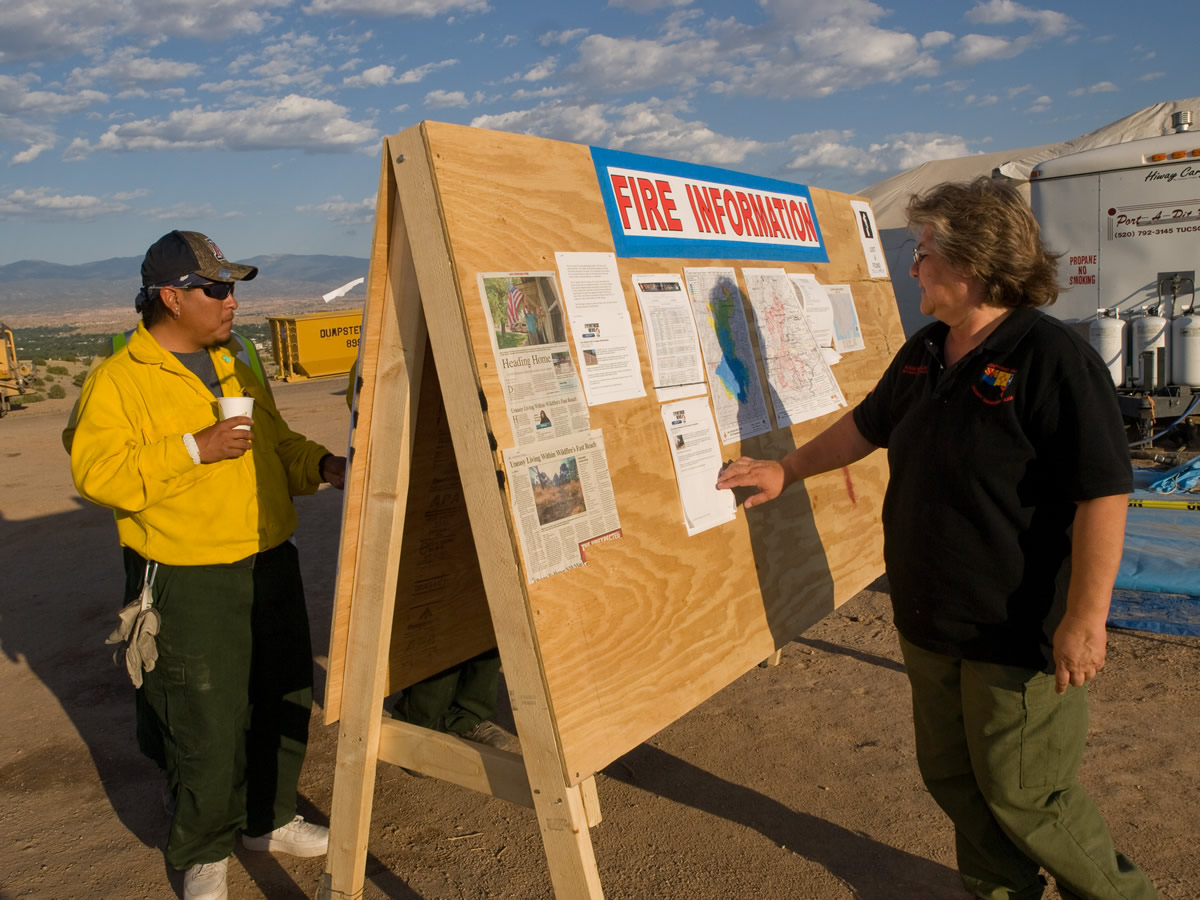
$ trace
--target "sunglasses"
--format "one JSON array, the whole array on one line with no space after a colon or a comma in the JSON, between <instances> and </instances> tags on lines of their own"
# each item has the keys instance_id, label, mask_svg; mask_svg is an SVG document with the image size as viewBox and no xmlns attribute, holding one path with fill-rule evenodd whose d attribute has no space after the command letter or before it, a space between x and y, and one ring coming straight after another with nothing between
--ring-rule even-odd
<instances>
[{"instance_id":1,"label":"sunglasses","mask_svg":"<svg viewBox=\"0 0 1200 900\"><path fill-rule=\"evenodd\" d=\"M223 300L233 293L233 281L215 281L208 284L190 284L181 290L203 290L205 296L210 296L215 300Z\"/></svg>"}]
</instances>

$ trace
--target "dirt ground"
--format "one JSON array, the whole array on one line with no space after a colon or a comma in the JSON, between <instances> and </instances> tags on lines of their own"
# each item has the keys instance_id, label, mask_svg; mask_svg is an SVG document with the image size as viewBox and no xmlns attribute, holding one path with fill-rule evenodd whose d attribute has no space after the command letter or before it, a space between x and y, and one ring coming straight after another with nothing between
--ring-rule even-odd
<instances>
[{"instance_id":1,"label":"dirt ground","mask_svg":"<svg viewBox=\"0 0 1200 900\"><path fill-rule=\"evenodd\" d=\"M591 832L602 882L611 898L936 900L965 897L955 873L951 830L920 784L914 760L906 683L890 621L886 583L880 581L784 648L780 667L755 669L596 776L604 821ZM0 898L161 898L181 895L181 876L166 869L161 853L166 826L156 771L134 748L131 688L103 643L120 601L121 569L111 514L76 498L59 435L76 391L66 397L17 410L0 422L0 721L8 723L0 732ZM1080 778L1103 809L1118 845L1148 872L1164 899L1195 900L1200 887L1200 639L1114 630L1108 665L1093 688L1090 746ZM416 779L382 765L376 787L365 898L546 898L551 889L533 812L430 779ZM302 522L298 532L316 648L317 696L322 698L340 517L341 494L328 488L297 502ZM238 852L230 868L231 897L279 900L314 896L323 862ZM333 448L344 448L346 413L338 382L277 385L278 402L293 426ZM309 758L301 786L301 811L315 821L328 822L336 749L336 726L325 726L314 709ZM498 721L511 729L511 717L502 709Z\"/></svg>"}]
</instances>

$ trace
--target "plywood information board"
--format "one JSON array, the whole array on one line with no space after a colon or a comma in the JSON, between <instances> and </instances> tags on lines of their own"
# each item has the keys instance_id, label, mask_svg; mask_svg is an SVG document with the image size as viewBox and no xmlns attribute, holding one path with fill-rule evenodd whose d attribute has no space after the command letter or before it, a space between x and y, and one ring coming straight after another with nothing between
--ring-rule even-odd
<instances>
[{"instance_id":1,"label":"plywood information board","mask_svg":"<svg viewBox=\"0 0 1200 900\"><path fill-rule=\"evenodd\" d=\"M588 826L599 820L592 776L774 652L882 573L880 510L887 474L883 453L793 487L783 498L689 537L632 277L707 267L732 267L755 334L743 270L779 267L850 288L857 311L864 349L845 353L832 369L849 409L866 395L904 339L889 281L869 273L861 211L849 195L530 137L426 122L385 141L363 331L361 373L331 647L327 715L342 723L325 896L352 897L361 894L376 759L394 762L535 807L557 895L600 897ZM503 458L529 435L515 434L495 341L509 329L543 341L551 299L540 298L527 323L517 297L501 325L481 298L482 274L556 272L561 253L614 254L644 394L585 407L590 430L601 435L620 530L586 547L586 562L534 581ZM515 755L381 718L383 696L490 647L495 633L522 751ZM842 409L802 423L769 431L720 448L722 456L780 457L847 412ZM756 339L753 364L766 390L766 368ZM577 373L585 363L577 341L569 358ZM745 258L686 256L718 250ZM552 284L562 300L563 273Z\"/></svg>"}]
</instances>

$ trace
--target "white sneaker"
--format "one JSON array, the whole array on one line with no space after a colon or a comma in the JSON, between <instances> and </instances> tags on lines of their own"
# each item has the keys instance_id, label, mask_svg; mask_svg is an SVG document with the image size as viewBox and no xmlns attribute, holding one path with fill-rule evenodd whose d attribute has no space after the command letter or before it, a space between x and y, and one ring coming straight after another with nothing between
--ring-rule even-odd
<instances>
[{"instance_id":1,"label":"white sneaker","mask_svg":"<svg viewBox=\"0 0 1200 900\"><path fill-rule=\"evenodd\" d=\"M302 816L296 815L291 822L261 836L242 835L242 843L247 849L255 851L277 851L300 857L320 856L327 854L329 831L326 827L306 822Z\"/></svg>"},{"instance_id":2,"label":"white sneaker","mask_svg":"<svg viewBox=\"0 0 1200 900\"><path fill-rule=\"evenodd\" d=\"M194 865L187 869L184 878L184 900L224 900L228 897L227 886L227 877L228 857L218 862Z\"/></svg>"}]
</instances>

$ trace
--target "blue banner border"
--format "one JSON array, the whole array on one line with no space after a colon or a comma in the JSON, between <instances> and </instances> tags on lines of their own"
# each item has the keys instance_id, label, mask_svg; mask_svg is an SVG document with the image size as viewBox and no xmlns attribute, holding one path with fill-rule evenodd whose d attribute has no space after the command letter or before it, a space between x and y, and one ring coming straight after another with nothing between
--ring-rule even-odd
<instances>
[{"instance_id":1,"label":"blue banner border","mask_svg":"<svg viewBox=\"0 0 1200 900\"><path fill-rule=\"evenodd\" d=\"M672 160L591 146L589 148L604 203L616 255L622 258L628 257L739 260L764 260L824 263L829 261L817 214L807 186L721 168ZM614 193L606 169L610 166L707 181L804 198L811 212L818 240L817 247L801 247L762 243L721 240L632 237L623 233Z\"/></svg>"}]
</instances>

